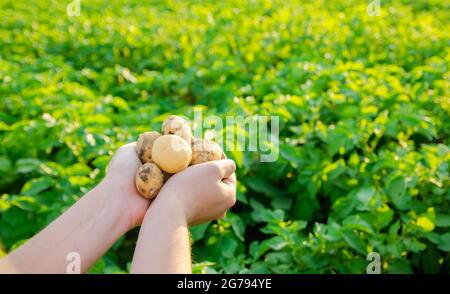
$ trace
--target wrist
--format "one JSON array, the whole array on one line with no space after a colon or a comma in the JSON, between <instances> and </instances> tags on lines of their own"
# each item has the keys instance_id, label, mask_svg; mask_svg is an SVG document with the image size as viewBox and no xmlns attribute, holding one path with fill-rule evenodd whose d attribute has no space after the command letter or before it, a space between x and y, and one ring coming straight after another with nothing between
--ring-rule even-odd
<instances>
[{"instance_id":1,"label":"wrist","mask_svg":"<svg viewBox=\"0 0 450 294\"><path fill-rule=\"evenodd\" d=\"M164 224L172 225L176 227L189 225L189 220L187 216L186 211L181 201L171 192L165 191L161 191L158 196L153 202L150 206L147 212L144 222L148 215L152 215L151 216L158 220L159 223Z\"/></svg>"},{"instance_id":2,"label":"wrist","mask_svg":"<svg viewBox=\"0 0 450 294\"><path fill-rule=\"evenodd\" d=\"M129 230L135 226L132 214L127 207L126 198L115 190L111 188L112 186L107 180L103 180L90 192L95 194L99 202L101 212L105 214L109 214L111 220L119 231L123 233L127 232Z\"/></svg>"}]
</instances>

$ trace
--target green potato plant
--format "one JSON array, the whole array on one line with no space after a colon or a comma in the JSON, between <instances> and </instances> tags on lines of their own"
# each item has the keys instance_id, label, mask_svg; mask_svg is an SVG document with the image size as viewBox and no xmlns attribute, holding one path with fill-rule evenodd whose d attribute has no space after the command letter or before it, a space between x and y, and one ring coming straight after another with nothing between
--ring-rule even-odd
<instances>
[{"instance_id":1,"label":"green potato plant","mask_svg":"<svg viewBox=\"0 0 450 294\"><path fill-rule=\"evenodd\" d=\"M81 2L80 16L67 16L66 1L4 0L0 4L0 228L0 257L15 248L59 215L102 178L112 152L123 143L134 141L140 133L158 129L170 113L182 113L191 118L195 108L202 108L204 115L231 116L271 115L280 117L279 159L274 162L261 163L256 152L225 151L238 164L238 203L223 220L192 228L194 272L259 273L366 273L369 252L377 252L381 258L381 273L450 273L450 267L449 104L449 8L445 0L382 1L379 17L367 15L367 1L281 1L188 1L94 0ZM128 273L137 232L131 231L117 242L92 269L92 273Z\"/></svg>"}]
</instances>

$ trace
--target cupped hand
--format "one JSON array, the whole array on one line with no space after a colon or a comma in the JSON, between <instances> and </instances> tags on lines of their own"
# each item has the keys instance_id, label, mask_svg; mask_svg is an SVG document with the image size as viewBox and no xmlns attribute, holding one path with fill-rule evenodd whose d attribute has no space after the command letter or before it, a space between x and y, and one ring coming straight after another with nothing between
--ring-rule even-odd
<instances>
[{"instance_id":1,"label":"cupped hand","mask_svg":"<svg viewBox=\"0 0 450 294\"><path fill-rule=\"evenodd\" d=\"M135 150L135 143L130 143L119 148L109 163L105 177L101 184L104 187L108 190L112 197L112 201L116 201L118 205L120 205L129 220L130 228L141 224L144 216L151 202L139 195L135 185L135 175L137 170L141 164L140 160Z\"/></svg>"},{"instance_id":2,"label":"cupped hand","mask_svg":"<svg viewBox=\"0 0 450 294\"><path fill-rule=\"evenodd\" d=\"M236 188L235 163L224 156L222 160L208 162L192 166L172 176L163 186L152 206L159 206L171 213L177 213L190 226L224 217L228 208L232 207L236 201ZM130 143L119 148L108 165L106 176L100 184L108 190L112 198L121 208L128 220L131 228L141 224L151 202L139 195L134 180L136 172L141 164L140 160L135 150L135 143Z\"/></svg>"},{"instance_id":3,"label":"cupped hand","mask_svg":"<svg viewBox=\"0 0 450 294\"><path fill-rule=\"evenodd\" d=\"M236 178L235 174L236 166L234 161L225 158L221 160L208 162L191 166L180 172L172 176L165 184L152 205L152 207L160 206L160 209L165 209L168 213L175 214L182 217L186 224L191 226L224 217L228 208L232 207L236 201Z\"/></svg>"}]
</instances>

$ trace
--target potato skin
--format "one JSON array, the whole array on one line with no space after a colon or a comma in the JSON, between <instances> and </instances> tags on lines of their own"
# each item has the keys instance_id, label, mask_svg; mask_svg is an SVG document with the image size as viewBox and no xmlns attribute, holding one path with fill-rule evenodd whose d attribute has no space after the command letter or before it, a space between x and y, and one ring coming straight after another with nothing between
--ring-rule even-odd
<instances>
[{"instance_id":1,"label":"potato skin","mask_svg":"<svg viewBox=\"0 0 450 294\"><path fill-rule=\"evenodd\" d=\"M201 139L195 138L192 147L192 156L191 165L200 164L200 163L222 159L223 152L220 146L216 143L207 139Z\"/></svg>"},{"instance_id":2,"label":"potato skin","mask_svg":"<svg viewBox=\"0 0 450 294\"><path fill-rule=\"evenodd\" d=\"M190 145L184 140L180 137L176 135L163 135L157 139L154 143L152 153L152 158L155 163L159 166L162 171L173 174L178 172L182 170L188 166L191 160L192 152Z\"/></svg>"},{"instance_id":3,"label":"potato skin","mask_svg":"<svg viewBox=\"0 0 450 294\"><path fill-rule=\"evenodd\" d=\"M152 163L146 163L139 167L135 177L135 181L136 187L140 195L148 199L152 199L156 197L163 184L163 173L156 164Z\"/></svg>"},{"instance_id":4,"label":"potato skin","mask_svg":"<svg viewBox=\"0 0 450 294\"><path fill-rule=\"evenodd\" d=\"M152 162L152 151L153 145L155 140L161 136L159 132L153 131L149 132L145 132L140 135L136 144L136 151L142 163L145 163Z\"/></svg>"},{"instance_id":5,"label":"potato skin","mask_svg":"<svg viewBox=\"0 0 450 294\"><path fill-rule=\"evenodd\" d=\"M187 121L181 117L179 116L171 115L163 122L162 129L162 134L165 135L176 135L181 137L189 144L191 144L193 138L191 129Z\"/></svg>"}]
</instances>

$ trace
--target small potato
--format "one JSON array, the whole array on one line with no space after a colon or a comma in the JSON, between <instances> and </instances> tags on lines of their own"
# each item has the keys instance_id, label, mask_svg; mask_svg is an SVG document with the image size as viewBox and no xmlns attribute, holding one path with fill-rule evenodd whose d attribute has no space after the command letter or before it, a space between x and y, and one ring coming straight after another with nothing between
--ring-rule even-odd
<instances>
[{"instance_id":1,"label":"small potato","mask_svg":"<svg viewBox=\"0 0 450 294\"><path fill-rule=\"evenodd\" d=\"M191 144L192 140L192 132L190 127L187 121L181 117L173 115L169 117L163 122L162 129L162 134L165 135L175 135L179 136L185 140L189 144Z\"/></svg>"},{"instance_id":2,"label":"small potato","mask_svg":"<svg viewBox=\"0 0 450 294\"><path fill-rule=\"evenodd\" d=\"M191 165L199 164L205 162L217 160L221 160L223 152L221 148L218 144L207 139L199 139L195 138L192 147L192 156Z\"/></svg>"},{"instance_id":3,"label":"small potato","mask_svg":"<svg viewBox=\"0 0 450 294\"><path fill-rule=\"evenodd\" d=\"M156 164L152 163L144 163L138 170L135 177L135 181L136 187L140 195L148 199L152 199L156 197L163 184L163 174Z\"/></svg>"},{"instance_id":4,"label":"small potato","mask_svg":"<svg viewBox=\"0 0 450 294\"><path fill-rule=\"evenodd\" d=\"M162 135L155 141L153 146L152 153L152 158L155 163L160 167L162 171L173 174L178 172L182 170L188 166L191 160L192 152L191 147L185 140L180 137L176 135Z\"/></svg>"},{"instance_id":5,"label":"small potato","mask_svg":"<svg viewBox=\"0 0 450 294\"><path fill-rule=\"evenodd\" d=\"M160 138L160 133L155 131L150 131L152 132L146 132L140 135L136 144L136 151L142 163L145 163L152 162L152 150L154 142L159 136Z\"/></svg>"}]
</instances>

